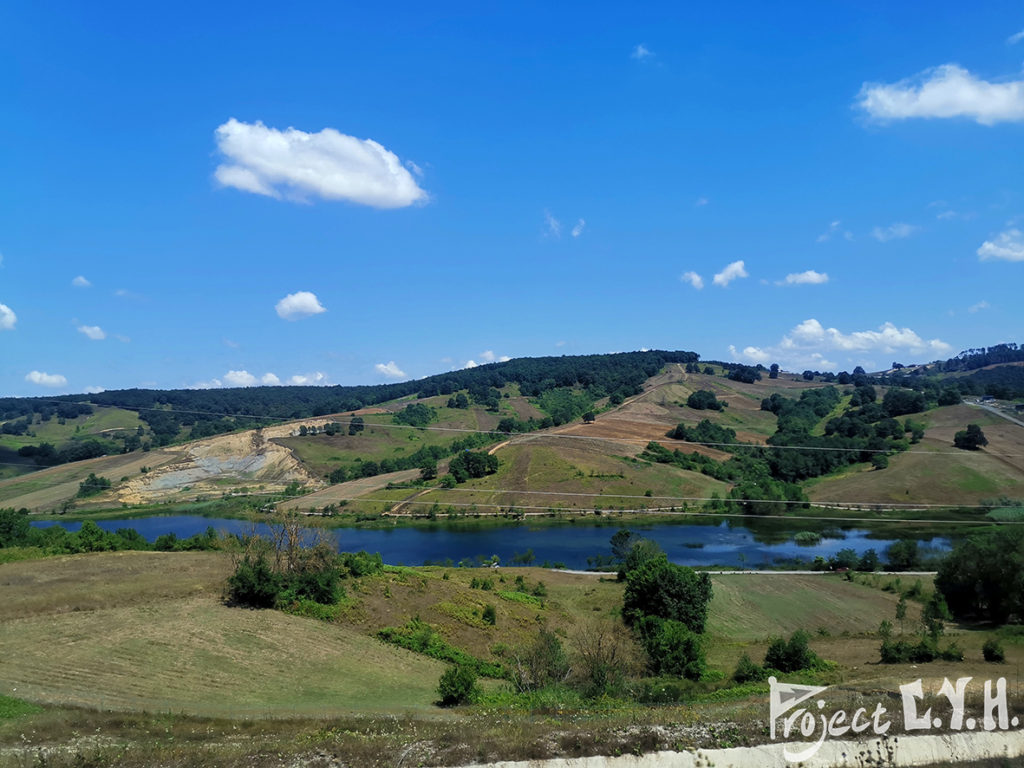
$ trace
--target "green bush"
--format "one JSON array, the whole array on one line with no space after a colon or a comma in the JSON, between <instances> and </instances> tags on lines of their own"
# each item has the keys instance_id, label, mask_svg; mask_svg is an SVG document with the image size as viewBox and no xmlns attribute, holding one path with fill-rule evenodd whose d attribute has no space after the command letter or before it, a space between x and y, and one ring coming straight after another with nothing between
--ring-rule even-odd
<instances>
[{"instance_id":1,"label":"green bush","mask_svg":"<svg viewBox=\"0 0 1024 768\"><path fill-rule=\"evenodd\" d=\"M237 604L255 608L273 608L282 587L281 578L270 566L263 554L254 557L246 556L237 565L235 571L228 579L228 591L230 600Z\"/></svg>"},{"instance_id":2,"label":"green bush","mask_svg":"<svg viewBox=\"0 0 1024 768\"><path fill-rule=\"evenodd\" d=\"M734 681L741 684L744 683L762 681L768 678L768 671L763 667L753 662L750 658L748 654L744 653L740 659L732 676Z\"/></svg>"},{"instance_id":3,"label":"green bush","mask_svg":"<svg viewBox=\"0 0 1024 768\"><path fill-rule=\"evenodd\" d=\"M705 659L702 638L681 621L645 616L636 627L642 643L647 653L651 672L657 675L670 675L682 677L692 680L699 680L705 672Z\"/></svg>"},{"instance_id":4,"label":"green bush","mask_svg":"<svg viewBox=\"0 0 1024 768\"><path fill-rule=\"evenodd\" d=\"M342 553L340 557L342 566L346 568L351 576L357 578L364 576L380 573L383 569L383 562L380 553L370 554L364 551L360 551L355 553Z\"/></svg>"},{"instance_id":5,"label":"green bush","mask_svg":"<svg viewBox=\"0 0 1024 768\"><path fill-rule=\"evenodd\" d=\"M1003 648L999 642L995 638L991 638L985 642L982 649L984 660L991 663L1005 663L1005 653Z\"/></svg>"},{"instance_id":6,"label":"green bush","mask_svg":"<svg viewBox=\"0 0 1024 768\"><path fill-rule=\"evenodd\" d=\"M454 706L471 702L476 699L479 693L476 684L476 674L473 669L467 666L456 666L450 668L442 674L438 687L441 706Z\"/></svg>"},{"instance_id":7,"label":"green bush","mask_svg":"<svg viewBox=\"0 0 1024 768\"><path fill-rule=\"evenodd\" d=\"M622 615L626 623L632 625L645 616L681 621L692 632L699 634L703 633L712 592L710 577L705 573L698 573L690 568L670 563L663 554L645 562L634 570L627 572Z\"/></svg>"},{"instance_id":8,"label":"green bush","mask_svg":"<svg viewBox=\"0 0 1024 768\"><path fill-rule=\"evenodd\" d=\"M791 636L787 643L781 636L772 640L765 657L764 666L785 673L808 669L812 669L818 661L818 657L809 649L808 644L810 637L805 630L797 630Z\"/></svg>"},{"instance_id":9,"label":"green bush","mask_svg":"<svg viewBox=\"0 0 1024 768\"><path fill-rule=\"evenodd\" d=\"M496 619L497 615L495 606L489 604L483 609L482 616L483 621L492 626L496 624Z\"/></svg>"},{"instance_id":10,"label":"green bush","mask_svg":"<svg viewBox=\"0 0 1024 768\"><path fill-rule=\"evenodd\" d=\"M384 641L424 655L460 666L470 667L479 676L497 679L507 678L507 672L501 665L481 660L462 650L451 645L432 627L418 618L413 618L402 627L387 627L378 631L377 637Z\"/></svg>"}]
</instances>

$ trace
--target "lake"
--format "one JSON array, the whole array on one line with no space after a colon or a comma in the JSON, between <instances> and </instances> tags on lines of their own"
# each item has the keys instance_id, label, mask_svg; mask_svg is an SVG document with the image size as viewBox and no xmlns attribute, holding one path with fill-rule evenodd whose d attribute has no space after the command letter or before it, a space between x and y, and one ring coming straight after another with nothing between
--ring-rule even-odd
<instances>
[{"instance_id":1,"label":"lake","mask_svg":"<svg viewBox=\"0 0 1024 768\"><path fill-rule=\"evenodd\" d=\"M442 523L430 528L399 527L388 529L326 528L341 551L380 552L386 563L398 565L421 565L425 562L458 561L496 555L507 565L516 554L532 550L537 564L557 562L574 569L587 568L587 557L611 554L609 540L618 528L611 526L574 525L535 527L525 524L496 528L462 530ZM893 539L869 538L870 531L855 528L836 533L844 538L825 538L810 546L799 545L790 539L799 528L791 529L785 541L776 526L772 536L758 535L746 525L728 521L717 524L661 524L649 526L630 525L630 529L658 542L673 562L691 566L725 565L758 568L798 559L809 562L819 555L826 558L847 547L860 554L872 548L882 557ZM241 534L250 532L252 524L242 520L178 515L95 521L101 528L110 531L130 526L151 542L161 535L172 533L183 539L204 531L210 526L219 531ZM951 547L948 538L921 539L921 547L944 551ZM77 521L39 521L32 524L42 527L57 524L75 532L82 525ZM267 526L259 525L256 530L265 534Z\"/></svg>"}]
</instances>

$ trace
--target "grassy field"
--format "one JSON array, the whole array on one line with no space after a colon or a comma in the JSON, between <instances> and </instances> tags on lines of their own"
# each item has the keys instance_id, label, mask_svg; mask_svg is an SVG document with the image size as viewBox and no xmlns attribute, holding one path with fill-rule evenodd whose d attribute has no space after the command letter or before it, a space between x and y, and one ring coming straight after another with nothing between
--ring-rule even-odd
<instances>
[{"instance_id":1,"label":"grassy field","mask_svg":"<svg viewBox=\"0 0 1024 768\"><path fill-rule=\"evenodd\" d=\"M924 439L907 452L890 457L889 468L873 472L869 465L855 465L840 474L808 482L808 496L815 501L890 503L973 504L1002 497L1024 498L1024 428L988 412L965 404L934 409L924 414L911 415L911 419L927 424ZM964 429L968 423L979 423L990 443L982 451L962 451L952 446L955 432Z\"/></svg>"},{"instance_id":2,"label":"grassy field","mask_svg":"<svg viewBox=\"0 0 1024 768\"><path fill-rule=\"evenodd\" d=\"M5 599L0 607L0 644L5 650L0 666L5 691L16 687L20 696L37 702L124 710L189 712L203 715L320 714L356 711L430 710L443 664L383 644L350 626L337 626L275 612L226 608L219 600L231 560L220 554L115 553L7 564L0 567Z\"/></svg>"},{"instance_id":3,"label":"grassy field","mask_svg":"<svg viewBox=\"0 0 1024 768\"><path fill-rule=\"evenodd\" d=\"M635 749L735 746L763 741L764 695L759 687L740 696L699 699L684 706L597 705L590 709L507 709L495 704L444 712L432 704L443 664L381 643L372 636L380 627L400 626L415 616L436 628L446 642L487 660L506 660L510 649L530 641L541 624L553 629L571 651L575 639L603 625L625 634L619 613L624 586L612 580L534 569L394 568L352 584L336 624L268 611L227 608L219 599L231 559L220 553L103 553L0 565L0 645L0 765L31 765L39 749L48 750L48 765L278 766L308 764L311 756L327 754L354 766L394 765L394 754L411 755L415 765L459 765L486 759L528 759L550 755L615 754ZM743 651L760 662L770 636L806 629L813 633L811 649L841 665L832 675L843 696L873 695L922 676L928 688L947 676L1008 677L1013 692L1015 667L1024 657L1024 645L1006 637L1008 663L997 669L980 661L980 645L990 633L952 626L946 632L960 643L969 657L962 663L878 666L877 623L894 615L897 595L882 590L888 577L857 576L866 583L852 583L833 575L715 575L707 638L709 666L728 675ZM530 600L513 599L516 576L522 576L529 590L543 581L547 594ZM480 619L487 604L498 609L494 627ZM473 578L493 580L492 589L473 589ZM908 631L920 607L911 602Z\"/></svg>"},{"instance_id":4,"label":"grassy field","mask_svg":"<svg viewBox=\"0 0 1024 768\"><path fill-rule=\"evenodd\" d=\"M133 431L144 425L136 412L118 408L96 408L92 415L83 415L67 420L61 425L55 416L46 422L38 421L30 427L31 435L16 436L12 435L0 435L0 447L7 447L15 450L25 445L36 445L46 442L59 446L73 439L84 439L90 437L101 437L110 432Z\"/></svg>"},{"instance_id":5,"label":"grassy field","mask_svg":"<svg viewBox=\"0 0 1024 768\"><path fill-rule=\"evenodd\" d=\"M17 508L26 508L32 511L49 511L59 507L66 500L74 498L78 491L79 483L91 473L110 479L116 488L120 478L137 476L143 467L152 469L173 461L179 457L179 453L171 449L160 449L151 451L101 457L40 470L27 475L0 481L0 505ZM113 505L111 493L84 500L90 505Z\"/></svg>"}]
</instances>

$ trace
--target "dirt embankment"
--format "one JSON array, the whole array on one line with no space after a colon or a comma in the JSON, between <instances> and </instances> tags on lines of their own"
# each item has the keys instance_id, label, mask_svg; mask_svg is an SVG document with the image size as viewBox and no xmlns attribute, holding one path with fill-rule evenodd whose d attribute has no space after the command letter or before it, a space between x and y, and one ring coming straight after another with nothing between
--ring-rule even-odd
<instances>
[{"instance_id":1,"label":"dirt embankment","mask_svg":"<svg viewBox=\"0 0 1024 768\"><path fill-rule=\"evenodd\" d=\"M184 459L129 480L116 493L118 501L130 504L148 503L167 499L186 491L200 495L223 492L235 487L257 485L268 491L278 491L295 481L307 487L320 487L324 482L308 472L287 448L272 442L272 438L286 437L297 431L300 423L289 423L261 429L203 439L185 447ZM328 417L303 421L301 425L321 427L332 419Z\"/></svg>"}]
</instances>

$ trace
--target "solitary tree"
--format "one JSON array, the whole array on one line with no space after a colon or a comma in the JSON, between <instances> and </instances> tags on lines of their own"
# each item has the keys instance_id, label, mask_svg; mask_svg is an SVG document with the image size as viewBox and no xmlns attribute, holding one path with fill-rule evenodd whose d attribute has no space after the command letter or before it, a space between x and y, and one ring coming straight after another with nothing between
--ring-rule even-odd
<instances>
[{"instance_id":1,"label":"solitary tree","mask_svg":"<svg viewBox=\"0 0 1024 768\"><path fill-rule=\"evenodd\" d=\"M776 363L774 363L770 366L769 379L777 379L779 372L779 365Z\"/></svg>"},{"instance_id":2,"label":"solitary tree","mask_svg":"<svg viewBox=\"0 0 1024 768\"><path fill-rule=\"evenodd\" d=\"M958 448L968 450L977 450L988 444L988 441L978 424L969 424L965 430L957 432L954 437L954 445Z\"/></svg>"}]
</instances>

